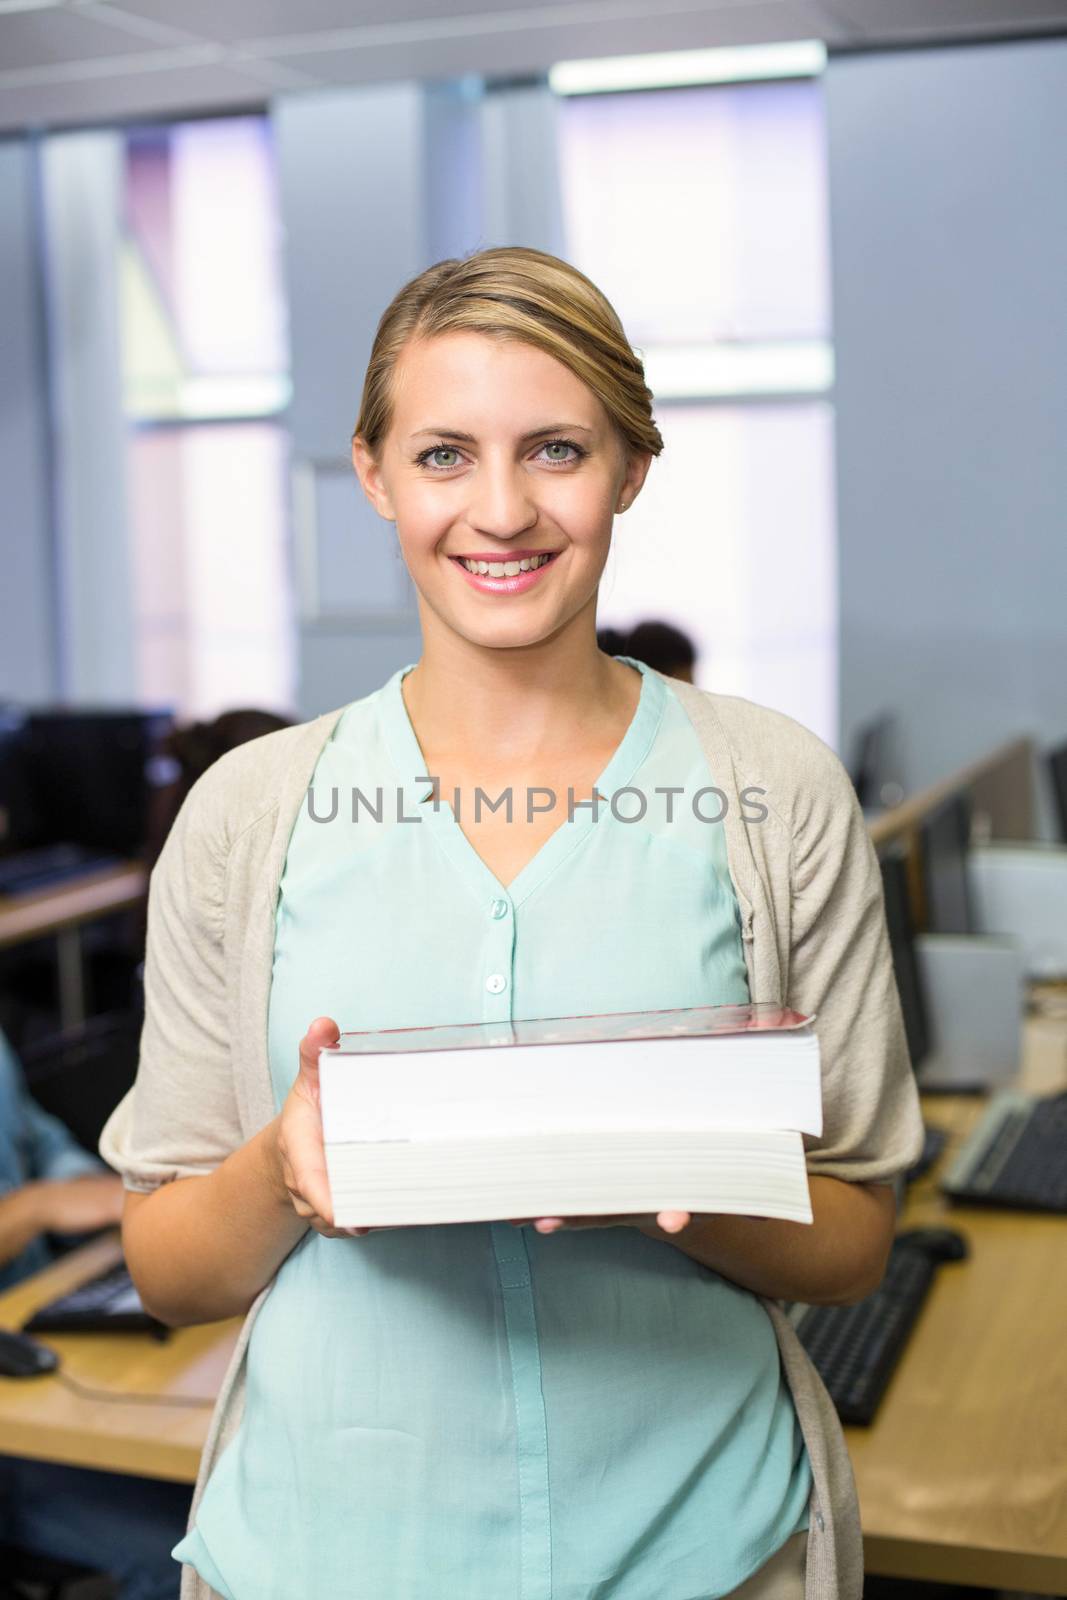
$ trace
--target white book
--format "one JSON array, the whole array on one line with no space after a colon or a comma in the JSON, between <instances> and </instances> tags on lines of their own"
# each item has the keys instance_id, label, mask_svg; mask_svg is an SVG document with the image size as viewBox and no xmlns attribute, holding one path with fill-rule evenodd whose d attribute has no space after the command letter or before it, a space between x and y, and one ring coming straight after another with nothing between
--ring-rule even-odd
<instances>
[{"instance_id":1,"label":"white book","mask_svg":"<svg viewBox=\"0 0 1067 1600\"><path fill-rule=\"evenodd\" d=\"M802 1136L822 1129L819 1050L811 1019L775 1005L682 1009L342 1034L340 1046L320 1053L320 1087L326 1159L337 1227L407 1225L546 1215L616 1215L672 1209L729 1212L812 1221Z\"/></svg>"}]
</instances>

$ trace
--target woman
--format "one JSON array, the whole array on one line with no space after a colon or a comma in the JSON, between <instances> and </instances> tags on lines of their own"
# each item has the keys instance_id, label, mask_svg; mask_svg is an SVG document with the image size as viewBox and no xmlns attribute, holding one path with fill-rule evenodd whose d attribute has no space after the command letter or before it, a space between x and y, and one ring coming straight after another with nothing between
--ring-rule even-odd
<instances>
[{"instance_id":1,"label":"woman","mask_svg":"<svg viewBox=\"0 0 1067 1600\"><path fill-rule=\"evenodd\" d=\"M893 1227L892 1177L913 1161L922 1136L887 943L878 868L846 775L832 752L786 716L702 692L596 650L595 607L615 515L631 505L661 444L640 365L604 296L569 265L531 250L500 249L437 265L403 288L381 319L352 450L364 492L395 532L419 596L424 654L369 697L221 758L190 794L152 877L145 1028L137 1086L106 1129L101 1148L127 1181L126 1251L146 1304L176 1325L250 1312L205 1452L189 1536L179 1545L186 1597L403 1600L648 1600L859 1595L863 1579L855 1500L839 1425L776 1300L845 1301L869 1292L881 1274ZM550 1218L345 1233L332 1227L317 1101L316 1054L346 1029L743 1001L753 997L820 1013L825 1133L809 1150L814 1226L732 1217ZM714 785L726 804L687 803Z\"/></svg>"}]
</instances>

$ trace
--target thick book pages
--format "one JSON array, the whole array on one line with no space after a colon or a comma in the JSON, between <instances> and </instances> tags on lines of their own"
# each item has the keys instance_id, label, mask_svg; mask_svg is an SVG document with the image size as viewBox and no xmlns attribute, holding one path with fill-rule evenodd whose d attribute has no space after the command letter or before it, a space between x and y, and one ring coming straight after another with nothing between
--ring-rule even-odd
<instances>
[{"instance_id":1,"label":"thick book pages","mask_svg":"<svg viewBox=\"0 0 1067 1600\"><path fill-rule=\"evenodd\" d=\"M326 1159L338 1227L490 1220L511 1216L645 1213L670 1208L812 1219L801 1133L818 1135L822 1129L819 1053L810 1018L774 1005L705 1007L342 1034L340 1046L320 1052L320 1084Z\"/></svg>"}]
</instances>

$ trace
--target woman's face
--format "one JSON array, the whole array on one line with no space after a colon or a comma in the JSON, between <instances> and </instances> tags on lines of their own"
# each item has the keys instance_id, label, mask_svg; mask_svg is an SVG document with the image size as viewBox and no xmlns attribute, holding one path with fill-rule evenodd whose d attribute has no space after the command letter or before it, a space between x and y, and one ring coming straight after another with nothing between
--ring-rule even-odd
<instances>
[{"instance_id":1,"label":"woman's face","mask_svg":"<svg viewBox=\"0 0 1067 1600\"><path fill-rule=\"evenodd\" d=\"M436 623L478 645L497 647L530 646L548 638L586 612L592 635L596 592L609 550L613 516L621 503L631 502L642 484L651 456L629 458L600 400L569 368L533 346L470 332L456 332L408 344L394 368L392 424L375 460L357 439L352 456L366 494L381 515L395 522L402 555L422 600L424 632Z\"/></svg>"}]
</instances>

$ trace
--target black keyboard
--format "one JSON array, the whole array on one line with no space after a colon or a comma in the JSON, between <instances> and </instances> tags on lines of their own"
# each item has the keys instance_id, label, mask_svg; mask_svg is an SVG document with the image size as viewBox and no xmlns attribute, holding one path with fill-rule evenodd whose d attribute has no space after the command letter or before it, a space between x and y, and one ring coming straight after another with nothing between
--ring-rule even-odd
<instances>
[{"instance_id":1,"label":"black keyboard","mask_svg":"<svg viewBox=\"0 0 1067 1600\"><path fill-rule=\"evenodd\" d=\"M865 1425L871 1423L924 1303L940 1262L937 1256L902 1237L894 1242L885 1276L877 1290L856 1304L794 1307L791 1316L800 1339L826 1387L843 1423Z\"/></svg>"},{"instance_id":2,"label":"black keyboard","mask_svg":"<svg viewBox=\"0 0 1067 1600\"><path fill-rule=\"evenodd\" d=\"M16 896L64 884L78 878L120 865L117 857L71 844L58 844L31 850L23 851L0 861L0 896Z\"/></svg>"},{"instance_id":3,"label":"black keyboard","mask_svg":"<svg viewBox=\"0 0 1067 1600\"><path fill-rule=\"evenodd\" d=\"M1067 1213L1067 1093L1038 1099L1007 1093L996 1096L982 1122L967 1140L941 1187L958 1202Z\"/></svg>"},{"instance_id":4,"label":"black keyboard","mask_svg":"<svg viewBox=\"0 0 1067 1600\"><path fill-rule=\"evenodd\" d=\"M22 1327L25 1332L146 1332L165 1338L170 1330L147 1312L123 1262L88 1280L58 1299L38 1309Z\"/></svg>"}]
</instances>

